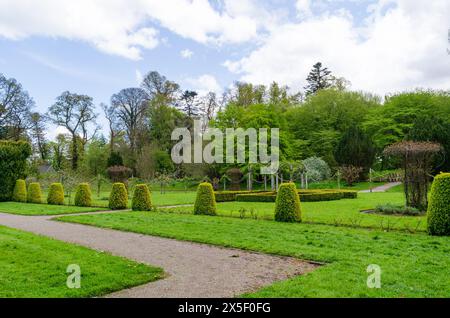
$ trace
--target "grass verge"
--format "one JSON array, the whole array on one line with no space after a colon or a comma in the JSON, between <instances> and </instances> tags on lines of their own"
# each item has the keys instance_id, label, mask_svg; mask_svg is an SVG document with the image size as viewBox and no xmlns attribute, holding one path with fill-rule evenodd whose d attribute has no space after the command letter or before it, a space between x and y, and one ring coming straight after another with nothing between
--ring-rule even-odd
<instances>
[{"instance_id":1,"label":"grass verge","mask_svg":"<svg viewBox=\"0 0 450 318\"><path fill-rule=\"evenodd\" d=\"M53 205L41 204L25 203L11 202L0 202L0 212L22 215L50 215L67 214L89 212L107 210L104 208L88 207L66 206Z\"/></svg>"}]
</instances>

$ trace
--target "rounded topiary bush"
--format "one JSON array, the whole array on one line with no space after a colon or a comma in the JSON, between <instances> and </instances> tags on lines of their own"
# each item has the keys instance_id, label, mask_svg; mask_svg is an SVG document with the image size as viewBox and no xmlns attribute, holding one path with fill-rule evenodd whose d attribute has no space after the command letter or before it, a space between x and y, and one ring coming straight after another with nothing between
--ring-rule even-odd
<instances>
[{"instance_id":1,"label":"rounded topiary bush","mask_svg":"<svg viewBox=\"0 0 450 318\"><path fill-rule=\"evenodd\" d=\"M435 177L431 190L430 201L428 207L427 215L428 233L432 235L443 236L450 236L450 173L442 173Z\"/></svg>"},{"instance_id":2,"label":"rounded topiary bush","mask_svg":"<svg viewBox=\"0 0 450 318\"><path fill-rule=\"evenodd\" d=\"M50 185L50 186L47 198L47 203L53 205L63 205L64 203L64 192L63 185L60 183L54 183Z\"/></svg>"},{"instance_id":3,"label":"rounded topiary bush","mask_svg":"<svg viewBox=\"0 0 450 318\"><path fill-rule=\"evenodd\" d=\"M30 183L28 188L27 195L27 202L30 203L42 203L42 197L41 188L39 183Z\"/></svg>"},{"instance_id":4,"label":"rounded topiary bush","mask_svg":"<svg viewBox=\"0 0 450 318\"><path fill-rule=\"evenodd\" d=\"M145 184L139 184L135 186L134 193L132 201L132 210L135 211L150 211L152 208L151 195L148 186Z\"/></svg>"},{"instance_id":5,"label":"rounded topiary bush","mask_svg":"<svg viewBox=\"0 0 450 318\"><path fill-rule=\"evenodd\" d=\"M16 181L15 186L13 192L13 201L18 202L27 202L27 193L26 184L25 180L21 179L17 180Z\"/></svg>"},{"instance_id":6,"label":"rounded topiary bush","mask_svg":"<svg viewBox=\"0 0 450 318\"><path fill-rule=\"evenodd\" d=\"M74 202L76 206L85 207L90 207L92 203L92 197L90 185L87 183L80 183L77 187L75 197L75 202Z\"/></svg>"},{"instance_id":7,"label":"rounded topiary bush","mask_svg":"<svg viewBox=\"0 0 450 318\"><path fill-rule=\"evenodd\" d=\"M112 188L109 200L109 208L113 210L126 209L128 204L128 195L127 190L124 184L125 183L114 183L112 187Z\"/></svg>"},{"instance_id":8,"label":"rounded topiary bush","mask_svg":"<svg viewBox=\"0 0 450 318\"><path fill-rule=\"evenodd\" d=\"M276 199L275 216L275 220L281 222L301 222L301 216L300 201L299 196L297 193L296 187L294 183L285 183L280 185L277 195Z\"/></svg>"},{"instance_id":9,"label":"rounded topiary bush","mask_svg":"<svg viewBox=\"0 0 450 318\"><path fill-rule=\"evenodd\" d=\"M198 187L196 199L194 207L194 214L211 215L216 215L216 203L215 196L213 188L211 184L204 182L206 183L201 183Z\"/></svg>"}]
</instances>

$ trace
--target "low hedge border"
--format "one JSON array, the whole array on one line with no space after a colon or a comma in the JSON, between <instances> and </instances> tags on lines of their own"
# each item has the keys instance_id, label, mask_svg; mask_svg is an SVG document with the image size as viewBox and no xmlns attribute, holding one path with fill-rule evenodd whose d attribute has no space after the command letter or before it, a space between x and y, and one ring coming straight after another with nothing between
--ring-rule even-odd
<instances>
[{"instance_id":1,"label":"low hedge border","mask_svg":"<svg viewBox=\"0 0 450 318\"><path fill-rule=\"evenodd\" d=\"M336 201L334 200L349 199L353 199L357 198L357 192L350 190L300 190L296 192L298 192L300 200L303 202ZM276 202L276 192L261 192L259 193L252 193L236 194L236 201L241 202Z\"/></svg>"},{"instance_id":2,"label":"low hedge border","mask_svg":"<svg viewBox=\"0 0 450 318\"><path fill-rule=\"evenodd\" d=\"M268 193L265 191L254 191L242 190L240 191L216 191L215 194L216 202L229 202L236 201L236 197L237 195L246 194L253 194Z\"/></svg>"}]
</instances>

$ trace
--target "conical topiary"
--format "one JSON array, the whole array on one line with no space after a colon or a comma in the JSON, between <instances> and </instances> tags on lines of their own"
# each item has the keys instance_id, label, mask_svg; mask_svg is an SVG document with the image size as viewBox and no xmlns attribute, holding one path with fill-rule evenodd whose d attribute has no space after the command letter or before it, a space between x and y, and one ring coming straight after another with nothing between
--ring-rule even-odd
<instances>
[{"instance_id":1,"label":"conical topiary","mask_svg":"<svg viewBox=\"0 0 450 318\"><path fill-rule=\"evenodd\" d=\"M90 207L92 203L92 198L91 189L89 183L80 183L77 187L75 197L75 202L74 202L76 206L85 207Z\"/></svg>"},{"instance_id":2,"label":"conical topiary","mask_svg":"<svg viewBox=\"0 0 450 318\"><path fill-rule=\"evenodd\" d=\"M442 173L435 177L431 190L431 194L427 212L427 218L428 232L430 235L443 236L450 236L450 173Z\"/></svg>"},{"instance_id":3,"label":"conical topiary","mask_svg":"<svg viewBox=\"0 0 450 318\"><path fill-rule=\"evenodd\" d=\"M114 183L112 187L112 188L109 200L109 208L113 210L126 209L128 205L128 195L127 190L124 184L122 183Z\"/></svg>"},{"instance_id":4,"label":"conical topiary","mask_svg":"<svg viewBox=\"0 0 450 318\"><path fill-rule=\"evenodd\" d=\"M301 222L301 212L299 195L298 195L296 187L294 183L285 183L280 185L277 195L276 199L275 216L275 220L281 222Z\"/></svg>"},{"instance_id":5,"label":"conical topiary","mask_svg":"<svg viewBox=\"0 0 450 318\"><path fill-rule=\"evenodd\" d=\"M132 202L132 210L135 211L149 211L152 209L151 194L147 185L145 184L139 184L135 186Z\"/></svg>"},{"instance_id":6,"label":"conical topiary","mask_svg":"<svg viewBox=\"0 0 450 318\"><path fill-rule=\"evenodd\" d=\"M13 193L13 201L18 202L27 202L27 193L26 184L25 180L21 179L17 180L16 181Z\"/></svg>"},{"instance_id":7,"label":"conical topiary","mask_svg":"<svg viewBox=\"0 0 450 318\"><path fill-rule=\"evenodd\" d=\"M64 203L64 192L63 185L60 183L54 183L50 185L50 186L47 198L47 203L51 205L63 205Z\"/></svg>"},{"instance_id":8,"label":"conical topiary","mask_svg":"<svg viewBox=\"0 0 450 318\"><path fill-rule=\"evenodd\" d=\"M194 214L211 215L216 215L216 203L214 191L212 185L206 182L198 185L197 195L194 207Z\"/></svg>"},{"instance_id":9,"label":"conical topiary","mask_svg":"<svg viewBox=\"0 0 450 318\"><path fill-rule=\"evenodd\" d=\"M28 188L27 195L27 202L30 203L42 203L42 197L41 188L39 183L30 183Z\"/></svg>"}]
</instances>

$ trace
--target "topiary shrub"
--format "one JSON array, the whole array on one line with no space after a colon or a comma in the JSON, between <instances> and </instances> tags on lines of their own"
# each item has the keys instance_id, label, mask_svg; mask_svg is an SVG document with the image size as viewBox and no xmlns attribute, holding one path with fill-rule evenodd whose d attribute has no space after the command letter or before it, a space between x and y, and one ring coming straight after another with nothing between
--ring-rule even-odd
<instances>
[{"instance_id":1,"label":"topiary shrub","mask_svg":"<svg viewBox=\"0 0 450 318\"><path fill-rule=\"evenodd\" d=\"M60 183L52 183L50 186L47 198L47 203L51 205L63 205L64 203L64 192L63 185Z\"/></svg>"},{"instance_id":2,"label":"topiary shrub","mask_svg":"<svg viewBox=\"0 0 450 318\"><path fill-rule=\"evenodd\" d=\"M126 209L128 205L128 195L127 190L124 183L114 183L112 187L112 188L109 200L109 208L113 210L115 210Z\"/></svg>"},{"instance_id":3,"label":"topiary shrub","mask_svg":"<svg viewBox=\"0 0 450 318\"><path fill-rule=\"evenodd\" d=\"M151 195L148 186L145 184L139 184L135 186L134 193L132 201L132 210L135 211L150 211L152 208Z\"/></svg>"},{"instance_id":4,"label":"topiary shrub","mask_svg":"<svg viewBox=\"0 0 450 318\"><path fill-rule=\"evenodd\" d=\"M300 201L295 184L293 183L283 183L279 188L278 193L276 199L275 216L275 220L281 222L301 222L301 218Z\"/></svg>"},{"instance_id":5,"label":"topiary shrub","mask_svg":"<svg viewBox=\"0 0 450 318\"><path fill-rule=\"evenodd\" d=\"M13 141L1 140L0 143L0 201L9 201L12 199L14 187L17 179L22 179L26 177L27 168L28 166L27 159L31 154L31 147L29 143L22 141L15 142ZM1 106L0 104L0 113L2 113Z\"/></svg>"},{"instance_id":6,"label":"topiary shrub","mask_svg":"<svg viewBox=\"0 0 450 318\"><path fill-rule=\"evenodd\" d=\"M211 183L201 183L198 187L196 199L194 207L194 214L201 215L216 215L216 204L215 195Z\"/></svg>"},{"instance_id":7,"label":"topiary shrub","mask_svg":"<svg viewBox=\"0 0 450 318\"><path fill-rule=\"evenodd\" d=\"M450 236L450 173L442 173L435 177L431 190L431 194L427 212L428 232L430 235L445 236Z\"/></svg>"},{"instance_id":8,"label":"topiary shrub","mask_svg":"<svg viewBox=\"0 0 450 318\"><path fill-rule=\"evenodd\" d=\"M28 188L27 197L27 202L30 203L42 203L42 197L41 188L39 183L30 183Z\"/></svg>"},{"instance_id":9,"label":"topiary shrub","mask_svg":"<svg viewBox=\"0 0 450 318\"><path fill-rule=\"evenodd\" d=\"M90 207L92 203L92 198L91 189L89 183L80 183L77 187L75 195L75 202L74 202L76 206L85 207Z\"/></svg>"},{"instance_id":10,"label":"topiary shrub","mask_svg":"<svg viewBox=\"0 0 450 318\"><path fill-rule=\"evenodd\" d=\"M26 184L25 180L21 179L17 180L16 181L13 193L13 201L18 202L27 202L27 193Z\"/></svg>"}]
</instances>

